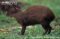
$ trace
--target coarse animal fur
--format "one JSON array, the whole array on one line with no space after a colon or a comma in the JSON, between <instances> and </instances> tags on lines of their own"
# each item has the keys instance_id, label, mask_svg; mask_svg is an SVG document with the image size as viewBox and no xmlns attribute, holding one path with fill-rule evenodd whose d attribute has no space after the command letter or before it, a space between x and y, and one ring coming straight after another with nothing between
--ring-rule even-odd
<instances>
[{"instance_id":1,"label":"coarse animal fur","mask_svg":"<svg viewBox=\"0 0 60 39\"><path fill-rule=\"evenodd\" d=\"M24 35L27 26L29 26L29 25L41 24L44 30L45 30L44 34L50 34L51 31L52 30L52 27L50 26L50 24L54 19L55 18L54 13L48 7L45 7L45 6L32 6L26 9L25 11L21 11L19 13L13 13L9 10L10 12L7 13L8 16L12 16L15 17L18 23L22 25L21 35ZM11 12L11 13L10 13Z\"/></svg>"}]
</instances>

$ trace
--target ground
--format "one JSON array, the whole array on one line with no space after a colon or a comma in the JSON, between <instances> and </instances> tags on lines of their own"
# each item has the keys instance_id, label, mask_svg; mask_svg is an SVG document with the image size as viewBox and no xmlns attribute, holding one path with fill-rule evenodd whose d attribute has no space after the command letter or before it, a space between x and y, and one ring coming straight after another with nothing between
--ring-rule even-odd
<instances>
[{"instance_id":1,"label":"ground","mask_svg":"<svg viewBox=\"0 0 60 39\"><path fill-rule=\"evenodd\" d=\"M27 27L25 34L26 35L20 35L17 33L21 31L21 25L19 25L15 19L16 18L11 18L4 15L4 12L0 11L1 15L0 13L0 39L60 39L60 7L59 3L60 5L60 0L41 0L43 1L39 0L23 0L23 2L25 2L29 4L30 5L27 5L21 8L23 9L21 10L25 9L30 6L35 5L41 5L49 7L54 13L56 17L54 21L50 24L51 26L52 28L53 26L53 29L51 33L52 34L46 35L42 35L44 31L44 30L41 25L34 25L33 27L31 26L32 27Z\"/></svg>"}]
</instances>

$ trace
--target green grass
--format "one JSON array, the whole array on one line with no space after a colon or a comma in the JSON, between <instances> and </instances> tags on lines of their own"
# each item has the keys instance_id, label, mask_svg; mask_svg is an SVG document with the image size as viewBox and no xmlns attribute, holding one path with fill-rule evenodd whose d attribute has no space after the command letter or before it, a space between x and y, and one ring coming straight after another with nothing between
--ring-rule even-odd
<instances>
[{"instance_id":1,"label":"green grass","mask_svg":"<svg viewBox=\"0 0 60 39\"><path fill-rule=\"evenodd\" d=\"M0 38L3 39L1 38L10 39L26 39L24 38L29 39L33 39L33 38L37 39L41 38L42 39L46 38L47 39L51 39L52 38L57 39L57 37L60 37L59 33L60 35L59 31L60 33L60 29L55 30L52 32L50 33L52 34L46 35L42 36L44 35L42 35L44 31L41 26L42 25L35 25L37 26L33 26L32 28L27 28L25 34L26 35L20 35L17 33L21 31L21 30L17 28L14 30L12 30L9 32L8 33L0 32ZM33 30L33 28L34 28L34 29ZM58 31L57 32L57 30L58 30Z\"/></svg>"},{"instance_id":2,"label":"green grass","mask_svg":"<svg viewBox=\"0 0 60 39\"><path fill-rule=\"evenodd\" d=\"M60 39L60 38L57 37L60 37L60 19L57 19L60 18L60 0L20 0L27 3L30 5L22 7L22 9L26 9L27 7L29 7L29 6L33 6L33 5L42 5L42 6L46 6L49 7L54 13L57 18L56 18L56 20L55 20L51 23L51 25L54 28L54 30L52 30L51 34L48 35L42 35L44 31L44 30L41 25L34 25L32 28L29 28L27 27L26 32L25 32L25 35L22 36L22 35L19 35L18 32L20 32L22 30L18 28L20 26L14 18L10 18L10 17L5 16L4 12L0 12L0 29L5 29L5 30L9 30L9 32L6 32L4 31L2 32L2 31L0 31L0 39ZM12 27L17 27L15 29L12 29ZM56 21L56 20L58 20ZM55 26L55 25L57 25Z\"/></svg>"}]
</instances>

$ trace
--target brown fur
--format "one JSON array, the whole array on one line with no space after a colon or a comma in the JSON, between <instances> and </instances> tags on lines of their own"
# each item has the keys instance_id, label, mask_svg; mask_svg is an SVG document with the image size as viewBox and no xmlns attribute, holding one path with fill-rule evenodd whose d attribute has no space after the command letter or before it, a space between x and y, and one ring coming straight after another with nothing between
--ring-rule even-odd
<instances>
[{"instance_id":1,"label":"brown fur","mask_svg":"<svg viewBox=\"0 0 60 39\"><path fill-rule=\"evenodd\" d=\"M48 8L44 6L33 6L31 7L30 7L23 12L22 10L20 13L15 13L13 14L8 12L7 14L10 16L11 16L15 17L18 23L22 25L22 27L21 34L24 35L26 28L26 27L30 25L41 24L45 31L44 35L45 34L48 33L49 35L52 29L52 27L50 25L51 21L53 21L55 17L52 11Z\"/></svg>"},{"instance_id":2,"label":"brown fur","mask_svg":"<svg viewBox=\"0 0 60 39\"><path fill-rule=\"evenodd\" d=\"M8 11L14 12L18 12L20 8L21 8L19 4L13 4L15 3L11 4L5 4L7 3L4 4L0 3L0 10L10 12ZM10 9L11 7L11 11Z\"/></svg>"}]
</instances>

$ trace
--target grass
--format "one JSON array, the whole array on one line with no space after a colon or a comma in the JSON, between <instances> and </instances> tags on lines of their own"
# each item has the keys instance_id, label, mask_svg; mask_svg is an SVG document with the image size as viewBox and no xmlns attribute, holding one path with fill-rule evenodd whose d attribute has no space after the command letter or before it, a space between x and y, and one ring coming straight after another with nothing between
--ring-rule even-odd
<instances>
[{"instance_id":1,"label":"grass","mask_svg":"<svg viewBox=\"0 0 60 39\"><path fill-rule=\"evenodd\" d=\"M27 28L25 34L26 35L18 35L18 32L22 31L18 28L14 29L9 32L0 32L0 39L4 38L5 39L35 39L33 38L37 39L41 39L39 38L44 39L46 38L47 39L52 39L50 38L57 39L60 37L59 33L60 35L59 31L60 33L60 29L57 29L52 32L50 33L52 34L46 35L42 36L44 35L42 35L44 31L41 26L42 25L36 25L31 28ZM34 28L34 29L33 30L33 28ZM58 31L57 32L57 30L58 30Z\"/></svg>"},{"instance_id":2,"label":"grass","mask_svg":"<svg viewBox=\"0 0 60 39\"><path fill-rule=\"evenodd\" d=\"M51 34L47 35L42 36L44 35L42 35L44 31L44 30L41 25L35 25L31 28L29 28L27 27L25 34L26 35L22 35L24 36L18 34L18 32L22 31L20 30L22 29L18 28L20 26L16 21L14 18L11 18L4 15L4 12L0 12L0 39L60 39L60 24L59 26L60 22L60 19L57 19L58 18L60 18L60 7L59 3L60 5L60 0L20 0L29 4L26 8L26 6L22 7L22 9L25 9L30 6L36 5L40 5L47 6L52 10L57 18L56 18L57 20L58 21L54 20L50 25L55 29L53 30L52 30ZM12 27L16 27L17 28L12 29Z\"/></svg>"}]
</instances>

